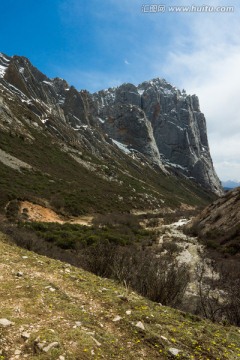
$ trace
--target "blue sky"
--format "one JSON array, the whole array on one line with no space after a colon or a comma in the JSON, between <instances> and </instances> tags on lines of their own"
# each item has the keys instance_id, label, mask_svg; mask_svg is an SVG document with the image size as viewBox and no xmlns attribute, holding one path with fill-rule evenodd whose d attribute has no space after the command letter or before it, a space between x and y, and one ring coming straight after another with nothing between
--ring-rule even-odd
<instances>
[{"instance_id":1,"label":"blue sky","mask_svg":"<svg viewBox=\"0 0 240 360\"><path fill-rule=\"evenodd\" d=\"M8 0L1 4L0 21L0 51L9 55L19 54L28 57L33 64L50 77L62 77L79 89L86 89L92 92L127 82L137 83L157 77L163 78L191 94L195 93L199 96L201 108L207 119L209 140L215 168L221 179L240 179L240 113L239 109L240 77L240 5L238 0L215 0L208 3L198 0L194 1L186 0L179 1L169 0L164 1L138 0L42 0L38 2L34 0ZM234 12L169 12L169 6L192 6L234 6ZM165 13L156 13L142 12L142 5L165 4Z\"/></svg>"}]
</instances>

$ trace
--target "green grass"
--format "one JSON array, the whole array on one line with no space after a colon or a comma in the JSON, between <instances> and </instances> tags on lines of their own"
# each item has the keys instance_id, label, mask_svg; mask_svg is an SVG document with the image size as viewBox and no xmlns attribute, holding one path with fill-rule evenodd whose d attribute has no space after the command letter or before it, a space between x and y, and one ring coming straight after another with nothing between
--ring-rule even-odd
<instances>
[{"instance_id":1,"label":"green grass","mask_svg":"<svg viewBox=\"0 0 240 360\"><path fill-rule=\"evenodd\" d=\"M160 359L164 360L171 359L168 349L173 347L181 350L177 358L189 360L218 360L237 360L240 356L240 334L237 328L230 326L222 326L199 318L195 316L154 303L119 285L114 281L100 278L82 270L55 260L26 251L15 246L10 246L6 238L0 234L0 247L1 283L0 291L1 305L1 317L5 317L14 323L8 328L0 328L0 332L2 356L4 360L11 358L17 349L21 349L21 358L44 360L50 359L57 360L63 354L67 360L106 359L132 360L145 358L151 360ZM46 354L36 348L36 340L47 344L57 340L59 346ZM30 339L26 341L20 337L23 331L30 332ZM140 320L144 325L144 330L135 326ZM22 278L15 275L20 269L24 272ZM112 321L117 316L122 318L118 321ZM76 327L76 322L81 322L80 326ZM54 288L53 293L48 287Z\"/></svg>"},{"instance_id":2,"label":"green grass","mask_svg":"<svg viewBox=\"0 0 240 360\"><path fill-rule=\"evenodd\" d=\"M15 136L0 132L0 148L34 167L34 171L23 170L20 172L12 169L0 163L0 211L2 211L8 201L16 198L25 199L39 198L47 200L52 207L59 212L76 216L89 213L129 212L133 209L151 209L165 207L177 208L183 203L195 206L207 205L214 197L201 188L181 177L166 176L159 170L154 170L147 166L142 166L123 154L117 158L100 159L85 151L80 156L87 159L96 167L96 171L91 171L79 164L68 154L61 150L61 144L54 142L50 136L29 127L30 132L34 138L33 142L26 141L23 136ZM104 177L108 171L113 172L115 176L114 181L107 181Z\"/></svg>"}]
</instances>

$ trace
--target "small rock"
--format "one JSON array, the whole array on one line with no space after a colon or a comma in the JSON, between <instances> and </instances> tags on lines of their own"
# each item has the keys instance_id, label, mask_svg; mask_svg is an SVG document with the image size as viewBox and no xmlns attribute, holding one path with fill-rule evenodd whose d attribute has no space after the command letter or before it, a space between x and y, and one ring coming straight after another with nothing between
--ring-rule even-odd
<instances>
[{"instance_id":1,"label":"small rock","mask_svg":"<svg viewBox=\"0 0 240 360\"><path fill-rule=\"evenodd\" d=\"M40 337L38 337L34 340L34 344L35 346L38 350L42 350L45 345L46 347L46 341L40 342Z\"/></svg>"},{"instance_id":2,"label":"small rock","mask_svg":"<svg viewBox=\"0 0 240 360\"><path fill-rule=\"evenodd\" d=\"M91 337L96 344L96 345L100 347L101 345L101 343L96 340L92 335Z\"/></svg>"},{"instance_id":3,"label":"small rock","mask_svg":"<svg viewBox=\"0 0 240 360\"><path fill-rule=\"evenodd\" d=\"M21 350L16 350L14 353L14 355L20 355L21 354Z\"/></svg>"},{"instance_id":4,"label":"small rock","mask_svg":"<svg viewBox=\"0 0 240 360\"><path fill-rule=\"evenodd\" d=\"M132 311L131 310L127 310L126 313L127 315L131 315Z\"/></svg>"},{"instance_id":5,"label":"small rock","mask_svg":"<svg viewBox=\"0 0 240 360\"><path fill-rule=\"evenodd\" d=\"M24 274L22 273L24 272L18 271L16 274L17 277L23 277Z\"/></svg>"},{"instance_id":6,"label":"small rock","mask_svg":"<svg viewBox=\"0 0 240 360\"><path fill-rule=\"evenodd\" d=\"M95 331L91 332L88 332L86 328L83 328L84 331L86 331L86 334L93 336L95 335Z\"/></svg>"},{"instance_id":7,"label":"small rock","mask_svg":"<svg viewBox=\"0 0 240 360\"><path fill-rule=\"evenodd\" d=\"M21 337L25 340L29 339L30 338L30 334L26 332L23 332L21 335Z\"/></svg>"},{"instance_id":8,"label":"small rock","mask_svg":"<svg viewBox=\"0 0 240 360\"><path fill-rule=\"evenodd\" d=\"M43 349L46 344L45 342L42 343L38 342L37 341L36 346L39 350L43 350Z\"/></svg>"},{"instance_id":9,"label":"small rock","mask_svg":"<svg viewBox=\"0 0 240 360\"><path fill-rule=\"evenodd\" d=\"M0 320L0 326L5 327L7 327L13 324L12 322L7 319L3 319L5 318L1 319Z\"/></svg>"},{"instance_id":10,"label":"small rock","mask_svg":"<svg viewBox=\"0 0 240 360\"><path fill-rule=\"evenodd\" d=\"M47 346L43 348L43 351L46 352L50 351L51 349L59 347L59 343L58 342L54 342L52 343Z\"/></svg>"},{"instance_id":11,"label":"small rock","mask_svg":"<svg viewBox=\"0 0 240 360\"><path fill-rule=\"evenodd\" d=\"M55 288L51 287L48 288L50 292L55 292L57 290Z\"/></svg>"},{"instance_id":12,"label":"small rock","mask_svg":"<svg viewBox=\"0 0 240 360\"><path fill-rule=\"evenodd\" d=\"M22 259L28 259L28 256L22 256Z\"/></svg>"},{"instance_id":13,"label":"small rock","mask_svg":"<svg viewBox=\"0 0 240 360\"><path fill-rule=\"evenodd\" d=\"M145 330L144 324L140 321L138 322L137 322L135 326L143 330Z\"/></svg>"},{"instance_id":14,"label":"small rock","mask_svg":"<svg viewBox=\"0 0 240 360\"><path fill-rule=\"evenodd\" d=\"M76 321L74 326L72 327L75 329L82 326L82 323L80 321Z\"/></svg>"},{"instance_id":15,"label":"small rock","mask_svg":"<svg viewBox=\"0 0 240 360\"><path fill-rule=\"evenodd\" d=\"M181 352L181 350L174 348L169 348L168 351L171 355L176 356Z\"/></svg>"},{"instance_id":16,"label":"small rock","mask_svg":"<svg viewBox=\"0 0 240 360\"><path fill-rule=\"evenodd\" d=\"M166 337L162 336L160 336L162 340L163 338L164 341L168 341L168 339Z\"/></svg>"},{"instance_id":17,"label":"small rock","mask_svg":"<svg viewBox=\"0 0 240 360\"><path fill-rule=\"evenodd\" d=\"M59 360L65 360L65 356L61 355L60 355L58 359Z\"/></svg>"},{"instance_id":18,"label":"small rock","mask_svg":"<svg viewBox=\"0 0 240 360\"><path fill-rule=\"evenodd\" d=\"M123 318L119 316L116 316L113 320L113 322L117 322L121 320Z\"/></svg>"}]
</instances>

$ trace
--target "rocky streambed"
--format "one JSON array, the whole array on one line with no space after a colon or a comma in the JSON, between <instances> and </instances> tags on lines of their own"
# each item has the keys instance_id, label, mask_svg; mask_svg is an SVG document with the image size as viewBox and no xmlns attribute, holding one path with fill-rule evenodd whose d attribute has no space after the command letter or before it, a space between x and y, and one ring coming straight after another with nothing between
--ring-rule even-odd
<instances>
[{"instance_id":1,"label":"rocky streambed","mask_svg":"<svg viewBox=\"0 0 240 360\"><path fill-rule=\"evenodd\" d=\"M185 234L183 230L184 226L191 220L188 218L179 218L178 220L169 224L165 224L160 218L157 225L151 228L159 233L158 235L155 246L158 251L160 250L162 254L167 254L167 252L171 252L180 264L186 264L189 268L190 281L189 282L181 305L181 309L195 313L201 301L200 297L200 293L206 292L218 299L221 295L221 289L214 288L209 289L214 281L218 279L219 275L214 269L212 260L207 254L205 247L199 241L197 237L193 237ZM147 228L149 228L147 222L146 223ZM157 222L155 219L155 225Z\"/></svg>"}]
</instances>

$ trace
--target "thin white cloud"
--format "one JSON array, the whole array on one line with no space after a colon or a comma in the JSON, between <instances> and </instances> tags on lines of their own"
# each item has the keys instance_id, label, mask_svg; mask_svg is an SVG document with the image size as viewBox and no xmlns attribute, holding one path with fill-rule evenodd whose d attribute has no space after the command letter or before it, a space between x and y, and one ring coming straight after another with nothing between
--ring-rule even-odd
<instances>
[{"instance_id":1,"label":"thin white cloud","mask_svg":"<svg viewBox=\"0 0 240 360\"><path fill-rule=\"evenodd\" d=\"M235 162L239 161L240 157L240 150L239 143L240 133L239 131L235 134L228 134L230 135L224 137L216 133L212 135L211 140L211 146L212 152L216 153L215 154L215 157L218 162L223 161L231 161Z\"/></svg>"},{"instance_id":2,"label":"thin white cloud","mask_svg":"<svg viewBox=\"0 0 240 360\"><path fill-rule=\"evenodd\" d=\"M178 47L179 36L175 36L175 49L168 54L168 60L163 70L167 77L175 80L179 86L186 88L187 92L195 93L199 96L201 108L205 114L207 121L209 140L214 164L220 177L225 179L228 177L238 179L240 178L240 118L239 103L240 81L240 72L239 68L240 60L240 34L239 11L232 14L208 14L192 15L188 24L189 29L187 38L183 40L191 44L184 52L180 44Z\"/></svg>"},{"instance_id":3,"label":"thin white cloud","mask_svg":"<svg viewBox=\"0 0 240 360\"><path fill-rule=\"evenodd\" d=\"M232 180L236 182L240 182L240 175L239 177L240 171L240 166L239 162L230 161L232 162L224 161L220 161L215 163L215 168L217 172L222 174L221 176L221 180L223 181Z\"/></svg>"},{"instance_id":4,"label":"thin white cloud","mask_svg":"<svg viewBox=\"0 0 240 360\"><path fill-rule=\"evenodd\" d=\"M239 19L240 13L238 0L231 0L227 5L236 7L234 13L213 13L145 14L141 13L141 5L145 2L124 0L120 2L113 0L106 0L102 9L98 0L93 0L92 13L99 18L125 21L123 28L113 27L107 33L105 28L97 34L100 43L109 48L114 54L114 43L121 49L120 64L129 66L127 56L131 56L131 62L137 65L133 67L120 65L110 70L107 74L102 71L91 70L78 73L79 81L76 85L76 68L66 75L67 79L78 87L86 87L90 89L98 89L118 85L123 82L132 82L136 84L154 77L163 77L178 87L186 89L188 93L196 93L200 100L201 109L206 116L210 146L214 164L221 179L229 173L230 177L240 179L240 154L238 150L240 139L240 113L239 109L240 75L240 24ZM77 12L80 16L84 10L84 5L77 0L69 0L74 6L73 18ZM225 5L222 0L212 0L210 6ZM181 0L181 5L192 5L191 0ZM176 0L170 0L165 5L178 5ZM195 0L194 5L203 5L202 0ZM127 42L127 49L122 45ZM224 169L224 163L228 165ZM141 31L144 27L145 31Z\"/></svg>"}]
</instances>

